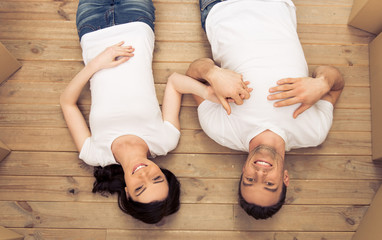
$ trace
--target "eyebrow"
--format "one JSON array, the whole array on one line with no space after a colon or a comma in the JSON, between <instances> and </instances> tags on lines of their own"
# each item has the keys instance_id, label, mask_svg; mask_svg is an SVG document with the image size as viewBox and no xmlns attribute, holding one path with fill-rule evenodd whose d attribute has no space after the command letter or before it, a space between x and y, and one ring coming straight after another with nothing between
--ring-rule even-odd
<instances>
[{"instance_id":1,"label":"eyebrow","mask_svg":"<svg viewBox=\"0 0 382 240\"><path fill-rule=\"evenodd\" d=\"M147 188L145 187L141 192L136 195L136 197L140 196ZM157 181L152 184L157 184L165 181L164 180L164 179Z\"/></svg>"},{"instance_id":2,"label":"eyebrow","mask_svg":"<svg viewBox=\"0 0 382 240\"><path fill-rule=\"evenodd\" d=\"M273 189L265 187L263 188L266 190L271 192L275 192L279 189L277 188ZM248 186L252 186L254 184L249 184L244 182L243 180L242 182L243 186L248 187Z\"/></svg>"}]
</instances>

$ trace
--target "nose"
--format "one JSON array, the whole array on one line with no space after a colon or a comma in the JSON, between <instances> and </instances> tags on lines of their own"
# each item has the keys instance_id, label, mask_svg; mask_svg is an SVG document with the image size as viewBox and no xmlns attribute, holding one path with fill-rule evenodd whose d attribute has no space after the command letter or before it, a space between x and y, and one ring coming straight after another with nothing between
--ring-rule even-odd
<instances>
[{"instance_id":1,"label":"nose","mask_svg":"<svg viewBox=\"0 0 382 240\"><path fill-rule=\"evenodd\" d=\"M262 179L263 177L267 176L268 172L264 169L263 169L259 168L261 169L256 169L256 173L254 174L256 174L258 178Z\"/></svg>"}]
</instances>

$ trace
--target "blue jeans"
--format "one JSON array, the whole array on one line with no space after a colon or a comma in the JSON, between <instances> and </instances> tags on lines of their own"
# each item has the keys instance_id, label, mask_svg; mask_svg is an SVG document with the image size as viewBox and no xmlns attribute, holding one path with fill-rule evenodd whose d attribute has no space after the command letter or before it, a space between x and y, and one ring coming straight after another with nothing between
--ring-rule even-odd
<instances>
[{"instance_id":1,"label":"blue jeans","mask_svg":"<svg viewBox=\"0 0 382 240\"><path fill-rule=\"evenodd\" d=\"M213 6L218 3L223 1L225 0L199 0L200 11L201 15L201 23L202 27L204 30L205 32L205 22L208 15Z\"/></svg>"},{"instance_id":2,"label":"blue jeans","mask_svg":"<svg viewBox=\"0 0 382 240\"><path fill-rule=\"evenodd\" d=\"M80 0L78 6L76 20L77 29L80 40L84 34L112 26L137 21L147 23L152 29L154 32L155 10L152 0Z\"/></svg>"}]
</instances>

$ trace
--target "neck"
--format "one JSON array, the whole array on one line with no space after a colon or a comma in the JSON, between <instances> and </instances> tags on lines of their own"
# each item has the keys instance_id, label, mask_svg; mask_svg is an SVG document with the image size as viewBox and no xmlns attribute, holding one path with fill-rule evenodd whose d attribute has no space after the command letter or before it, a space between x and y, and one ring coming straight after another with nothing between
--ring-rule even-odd
<instances>
[{"instance_id":1,"label":"neck","mask_svg":"<svg viewBox=\"0 0 382 240\"><path fill-rule=\"evenodd\" d=\"M117 162L121 164L122 167L125 171L129 165L134 164L135 161L143 158L147 158L148 151L148 147L146 143L140 138L132 135L127 135L117 138L112 144L111 149L114 156Z\"/></svg>"},{"instance_id":2,"label":"neck","mask_svg":"<svg viewBox=\"0 0 382 240\"><path fill-rule=\"evenodd\" d=\"M249 144L249 152L250 152L260 145L266 145L271 147L275 149L277 153L284 157L285 153L285 143L283 139L277 134L269 130L267 130L259 134L252 139Z\"/></svg>"}]
</instances>

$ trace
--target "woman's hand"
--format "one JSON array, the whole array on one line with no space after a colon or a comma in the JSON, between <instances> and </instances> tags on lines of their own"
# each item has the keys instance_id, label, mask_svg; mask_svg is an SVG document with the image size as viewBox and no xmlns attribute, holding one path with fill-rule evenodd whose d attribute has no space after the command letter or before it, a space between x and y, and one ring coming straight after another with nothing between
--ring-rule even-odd
<instances>
[{"instance_id":1,"label":"woman's hand","mask_svg":"<svg viewBox=\"0 0 382 240\"><path fill-rule=\"evenodd\" d=\"M133 53L135 49L130 46L121 46L125 43L122 41L117 44L111 46L107 48L93 59L89 64L90 65L97 71L102 69L115 67L127 61L132 57L134 56L134 53Z\"/></svg>"}]
</instances>

